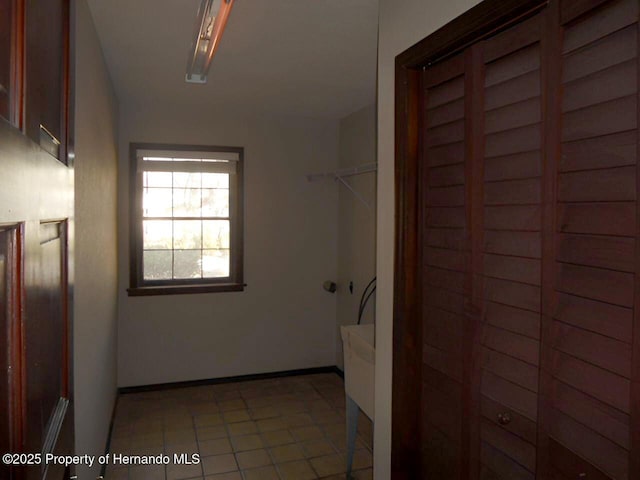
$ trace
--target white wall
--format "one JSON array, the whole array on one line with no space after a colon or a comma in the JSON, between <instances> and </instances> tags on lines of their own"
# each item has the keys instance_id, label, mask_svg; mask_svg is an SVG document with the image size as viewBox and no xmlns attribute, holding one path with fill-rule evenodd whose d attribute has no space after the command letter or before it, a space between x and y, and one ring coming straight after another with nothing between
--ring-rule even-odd
<instances>
[{"instance_id":1,"label":"white wall","mask_svg":"<svg viewBox=\"0 0 640 480\"><path fill-rule=\"evenodd\" d=\"M240 117L214 110L165 111L123 104L120 119L119 245L121 249L119 291L118 380L120 387L211 378L335 365L336 296L322 290L323 281L336 278L337 234L337 192L331 182L308 183L305 174L336 169L338 161L338 122L296 118L262 118ZM127 297L128 282L128 150L130 142L153 142L242 146L245 150L245 281L248 285L244 292L144 297Z\"/></svg>"},{"instance_id":2,"label":"white wall","mask_svg":"<svg viewBox=\"0 0 640 480\"><path fill-rule=\"evenodd\" d=\"M339 326L357 323L359 302L365 287L375 275L375 249L376 183L376 172L370 172L345 179L351 186L370 205L370 209L344 186L336 182L336 187L339 191L338 212L339 231L338 236L337 321L337 349L336 364L343 369L343 352ZM341 169L376 162L375 117L375 103L353 113L340 121L339 141L340 151L339 165ZM375 294L370 298L362 318L362 323L373 323ZM353 281L353 292L351 295L349 288L349 281Z\"/></svg>"},{"instance_id":3,"label":"white wall","mask_svg":"<svg viewBox=\"0 0 640 480\"><path fill-rule=\"evenodd\" d=\"M376 313L376 399L374 462L374 479L379 480L387 479L390 475L391 419L392 333L393 305L394 201L394 62L397 55L479 2L474 0L380 0L379 50L378 65L378 163L377 272L378 283Z\"/></svg>"},{"instance_id":4,"label":"white wall","mask_svg":"<svg viewBox=\"0 0 640 480\"><path fill-rule=\"evenodd\" d=\"M117 103L90 12L85 0L79 0L76 4L76 79L75 140L76 144L75 177L75 280L74 331L75 417L76 450L78 454L101 455L104 451L116 395L117 255L116 217L117 207ZM97 478L99 466L92 468L78 468L79 479Z\"/></svg>"}]
</instances>

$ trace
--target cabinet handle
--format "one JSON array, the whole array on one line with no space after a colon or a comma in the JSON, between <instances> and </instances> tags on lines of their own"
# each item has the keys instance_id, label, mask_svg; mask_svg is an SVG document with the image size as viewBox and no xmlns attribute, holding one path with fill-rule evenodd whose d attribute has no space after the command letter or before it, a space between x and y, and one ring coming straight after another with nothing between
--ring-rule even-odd
<instances>
[{"instance_id":1,"label":"cabinet handle","mask_svg":"<svg viewBox=\"0 0 640 480\"><path fill-rule=\"evenodd\" d=\"M497 416L498 422L502 425L506 425L510 423L512 419L510 413L506 412L504 413L499 413Z\"/></svg>"}]
</instances>

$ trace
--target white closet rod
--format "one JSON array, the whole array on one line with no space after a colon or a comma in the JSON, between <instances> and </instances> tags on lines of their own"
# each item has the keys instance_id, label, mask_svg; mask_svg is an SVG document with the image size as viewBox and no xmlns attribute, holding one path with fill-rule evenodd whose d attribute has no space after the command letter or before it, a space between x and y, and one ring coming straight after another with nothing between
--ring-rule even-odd
<instances>
[{"instance_id":1,"label":"white closet rod","mask_svg":"<svg viewBox=\"0 0 640 480\"><path fill-rule=\"evenodd\" d=\"M330 178L340 182L350 191L367 207L367 209L371 210L371 205L344 179L347 177L377 171L377 163L374 162L357 166L324 173L306 175L309 182Z\"/></svg>"},{"instance_id":2,"label":"white closet rod","mask_svg":"<svg viewBox=\"0 0 640 480\"><path fill-rule=\"evenodd\" d=\"M352 176L375 171L377 170L377 162L372 162L374 163L370 163L348 168L336 170L331 172L312 174L308 174L307 177L308 181L313 182L321 179L330 178L337 180L341 178Z\"/></svg>"}]
</instances>

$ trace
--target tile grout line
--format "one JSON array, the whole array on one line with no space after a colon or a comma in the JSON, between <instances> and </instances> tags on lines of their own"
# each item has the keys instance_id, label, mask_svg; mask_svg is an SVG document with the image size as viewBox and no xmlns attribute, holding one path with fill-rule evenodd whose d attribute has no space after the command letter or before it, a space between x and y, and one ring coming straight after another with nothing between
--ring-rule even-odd
<instances>
[{"instance_id":1,"label":"tile grout line","mask_svg":"<svg viewBox=\"0 0 640 480\"><path fill-rule=\"evenodd\" d=\"M209 395L198 397L192 402L182 395L141 398L136 407L142 412L146 411L145 402L159 402L160 409L151 409L152 414L161 413L163 422L162 440L166 450L168 424L165 417L170 413L171 400L176 400L188 413L197 448L199 452L203 440L197 424L196 404L200 406L200 411L208 405L215 406L223 439L228 443L235 462L238 474L245 480L248 478L238 461L239 452L231 442L231 438L253 436L259 441L259 449L265 450L273 468L279 477L283 476L281 465L297 461L302 462L309 468L308 472L321 477L311 461L326 456L344 457L345 453L338 447L340 427L345 422L338 392L344 388L343 383L338 385L323 378L318 379L299 377L303 381L290 383L281 379L271 382L260 383L251 388L249 384L227 389L215 389L208 391ZM274 453L278 447L296 447L302 454L302 458L296 458L278 463ZM236 436L232 435L232 424L250 420L255 426L255 431ZM321 441L332 451L308 456L305 444ZM370 442L362 440L367 435L366 428L358 432L358 439L363 447L358 450L371 455ZM285 443L272 445L268 433L281 431L287 435ZM280 422L276 429L264 431L259 427L261 420L272 420ZM237 406L229 406L232 410L220 410L221 404L226 400L241 400ZM262 418L254 418L253 413L261 408L270 409L269 416ZM293 433L298 429L312 428L318 432L307 438L305 432ZM243 411L247 419L227 415L237 409ZM319 409L314 409L314 403L320 401L326 405L326 415L324 406L316 405ZM145 413L132 414L132 420L143 417ZM284 420L298 414L307 418ZM200 470L203 478L205 474L203 462L201 462ZM168 480L168 467L165 466L165 480ZM364 467L353 472L370 470L370 467ZM289 402L293 408L288 411ZM277 426L270 424L269 429ZM126 411L133 410L130 406Z\"/></svg>"},{"instance_id":2,"label":"tile grout line","mask_svg":"<svg viewBox=\"0 0 640 480\"><path fill-rule=\"evenodd\" d=\"M190 411L190 415L192 423L192 427L194 432L194 436L196 441L196 446L199 455L201 455L200 446L200 442L198 434L198 430L196 424L196 416L191 409ZM203 461L202 460L202 456L200 456L200 463L199 463L201 474L202 479L204 480L205 477Z\"/></svg>"}]
</instances>

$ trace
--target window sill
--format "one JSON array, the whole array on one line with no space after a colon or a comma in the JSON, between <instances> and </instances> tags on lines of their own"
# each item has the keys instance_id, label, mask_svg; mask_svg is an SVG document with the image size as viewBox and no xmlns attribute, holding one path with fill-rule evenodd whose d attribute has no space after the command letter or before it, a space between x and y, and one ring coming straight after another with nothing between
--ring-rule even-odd
<instances>
[{"instance_id":1,"label":"window sill","mask_svg":"<svg viewBox=\"0 0 640 480\"><path fill-rule=\"evenodd\" d=\"M183 285L169 286L165 285L157 286L132 287L127 289L128 296L145 296L166 295L189 294L205 293L226 292L237 292L244 291L245 284L228 283L230 284L212 284L190 285Z\"/></svg>"}]
</instances>

